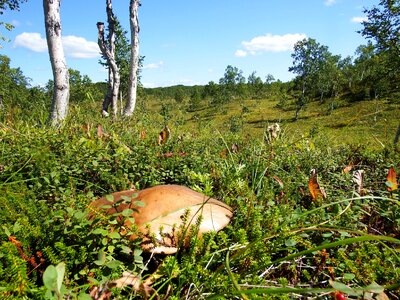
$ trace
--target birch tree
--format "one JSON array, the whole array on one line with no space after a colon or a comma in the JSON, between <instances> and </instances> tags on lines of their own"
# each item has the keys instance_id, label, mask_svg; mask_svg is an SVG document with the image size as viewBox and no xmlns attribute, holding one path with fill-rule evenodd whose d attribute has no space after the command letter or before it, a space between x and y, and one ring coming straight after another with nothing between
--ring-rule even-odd
<instances>
[{"instance_id":1,"label":"birch tree","mask_svg":"<svg viewBox=\"0 0 400 300\"><path fill-rule=\"evenodd\" d=\"M98 33L98 44L102 53L104 58L107 60L108 68L108 90L105 96L103 103L103 108L102 115L108 115L108 108L111 102L112 108L112 112L115 118L116 114L117 116L118 106L117 104L119 91L120 81L120 76L119 69L116 62L115 57L115 17L113 13L111 0L106 0L106 7L108 27L108 44L106 41L104 34L104 23L100 22L97 23Z\"/></svg>"},{"instance_id":2,"label":"birch tree","mask_svg":"<svg viewBox=\"0 0 400 300\"><path fill-rule=\"evenodd\" d=\"M135 108L137 96L138 75L139 61L139 35L140 27L139 29L138 10L140 4L140 0L130 0L130 19L131 41L131 53L130 70L128 90L128 97L126 105L124 111L124 116L131 116Z\"/></svg>"},{"instance_id":3,"label":"birch tree","mask_svg":"<svg viewBox=\"0 0 400 300\"><path fill-rule=\"evenodd\" d=\"M47 43L53 73L54 83L54 89L49 120L50 124L54 126L59 126L66 117L68 112L69 94L69 75L62 44L61 31L60 4L61 0L43 0L45 23Z\"/></svg>"}]
</instances>

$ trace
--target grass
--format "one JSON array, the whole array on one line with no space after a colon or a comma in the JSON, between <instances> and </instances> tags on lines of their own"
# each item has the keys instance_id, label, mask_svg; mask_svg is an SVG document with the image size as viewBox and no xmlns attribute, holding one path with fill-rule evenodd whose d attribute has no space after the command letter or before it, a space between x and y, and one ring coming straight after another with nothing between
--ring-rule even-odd
<instances>
[{"instance_id":1,"label":"grass","mask_svg":"<svg viewBox=\"0 0 400 300\"><path fill-rule=\"evenodd\" d=\"M60 299L62 294L74 299L87 299L92 289L104 287L126 271L146 279L157 265L154 284L146 287L153 297L176 299L231 299L237 297L252 299L274 298L283 299L308 297L331 298L333 292L341 292L353 298L384 293L390 297L399 297L400 267L400 206L398 192L389 192L385 183L388 169L400 170L399 154L392 142L398 123L399 105L380 100L338 104L338 109L330 110L331 103L310 103L297 122L293 122L294 111L277 109L278 101L248 100L217 108L204 106L196 112L186 112L184 104L171 106L167 115L160 115L161 103L148 98L144 106L132 119L112 120L99 117L99 103L86 103L72 106L66 126L58 130L37 125L37 115L43 120L43 112L3 112L0 118L0 204L3 209L0 213L0 292L1 298ZM217 234L207 234L201 239L193 239L189 248L180 250L176 256L150 258L139 250L138 243L114 232L115 224L113 217L95 223L87 218L87 204L101 195L135 186L140 189L155 185L172 183L185 185L222 200L235 209L235 214L229 226ZM308 190L310 169L317 169L319 183L327 193L326 199L312 199ZM284 130L275 141L269 142L265 139L265 126L278 121ZM355 192L352 171L363 169L365 174L361 196ZM165 145L157 146L157 137L166 122L173 135ZM142 298L128 286L123 291L112 289L113 297ZM42 280L45 270L51 266L46 275L46 285ZM232 144L238 144L238 150L232 151ZM351 165L351 172L343 171Z\"/></svg>"}]
</instances>

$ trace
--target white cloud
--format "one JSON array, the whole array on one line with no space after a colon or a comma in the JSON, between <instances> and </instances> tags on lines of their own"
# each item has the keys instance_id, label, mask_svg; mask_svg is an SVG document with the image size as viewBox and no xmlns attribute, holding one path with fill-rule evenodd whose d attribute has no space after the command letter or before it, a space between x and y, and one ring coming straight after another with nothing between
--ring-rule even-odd
<instances>
[{"instance_id":1,"label":"white cloud","mask_svg":"<svg viewBox=\"0 0 400 300\"><path fill-rule=\"evenodd\" d=\"M354 17L350 20L354 23L360 23L368 21L368 18L367 17L363 17L357 16L355 17Z\"/></svg>"},{"instance_id":2,"label":"white cloud","mask_svg":"<svg viewBox=\"0 0 400 300\"><path fill-rule=\"evenodd\" d=\"M327 6L331 6L335 4L336 4L336 0L325 0L324 4Z\"/></svg>"},{"instance_id":3,"label":"white cloud","mask_svg":"<svg viewBox=\"0 0 400 300\"><path fill-rule=\"evenodd\" d=\"M143 69L157 69L162 67L164 63L165 62L161 61L157 63L151 63L143 66Z\"/></svg>"},{"instance_id":4,"label":"white cloud","mask_svg":"<svg viewBox=\"0 0 400 300\"><path fill-rule=\"evenodd\" d=\"M273 35L269 33L265 35L255 37L249 41L243 41L242 44L246 51L240 50L235 51L236 56L241 55L249 53L253 55L264 52L281 52L288 51L292 50L295 43L306 38L306 35L297 33L293 34L277 35Z\"/></svg>"},{"instance_id":5,"label":"white cloud","mask_svg":"<svg viewBox=\"0 0 400 300\"><path fill-rule=\"evenodd\" d=\"M238 50L235 52L235 56L238 57L243 57L247 56L247 52L243 50Z\"/></svg>"},{"instance_id":6,"label":"white cloud","mask_svg":"<svg viewBox=\"0 0 400 300\"><path fill-rule=\"evenodd\" d=\"M29 49L35 52L46 52L47 50L47 44L46 39L43 39L39 33L30 33L24 32L24 33L17 35L14 42L14 47L21 47Z\"/></svg>"},{"instance_id":7,"label":"white cloud","mask_svg":"<svg viewBox=\"0 0 400 300\"><path fill-rule=\"evenodd\" d=\"M83 58L81 59L100 57L100 52L97 43L89 41L82 37L72 36L62 36L63 47L65 52L66 57L77 58ZM15 37L14 47L22 47L39 53L47 51L47 43L46 39L41 37L40 33L29 33L25 32Z\"/></svg>"},{"instance_id":8,"label":"white cloud","mask_svg":"<svg viewBox=\"0 0 400 300\"><path fill-rule=\"evenodd\" d=\"M63 46L66 56L74 58L80 58L84 59L89 58L95 58L100 56L100 51L97 42L87 41L84 37L70 36L64 36L62 39Z\"/></svg>"}]
</instances>

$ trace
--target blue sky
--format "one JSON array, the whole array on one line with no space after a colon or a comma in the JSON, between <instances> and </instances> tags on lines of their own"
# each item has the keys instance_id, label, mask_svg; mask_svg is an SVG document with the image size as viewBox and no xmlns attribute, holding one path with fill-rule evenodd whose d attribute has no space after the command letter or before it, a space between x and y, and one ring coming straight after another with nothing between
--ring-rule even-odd
<instances>
[{"instance_id":1,"label":"blue sky","mask_svg":"<svg viewBox=\"0 0 400 300\"><path fill-rule=\"evenodd\" d=\"M205 84L212 80L217 81L223 76L226 66L232 65L242 70L245 77L254 71L263 79L269 74L283 81L290 80L294 75L287 70L292 64L291 52L296 41L308 37L313 38L322 45L326 45L333 54L339 54L343 57L353 55L358 46L367 42L357 31L362 28L363 8L379 4L377 0L215 0L143 0L139 13L140 29L140 54L145 56L142 82L146 87L166 86L180 84L188 85ZM1 42L0 54L4 54L10 57L12 67L20 67L25 75L31 78L33 85L44 85L52 76L46 45L42 1L38 0L29 0L21 6L21 11L7 11L1 16L1 21L8 22L16 26L10 33L1 28L1 34L10 38L10 43ZM63 0L61 6L62 31L64 38L64 45L68 66L90 77L94 81L104 81L107 77L107 72L98 64L99 54L96 23L100 21L106 22L105 1L93 0ZM113 7L124 28L129 30L129 0L114 0Z\"/></svg>"}]
</instances>

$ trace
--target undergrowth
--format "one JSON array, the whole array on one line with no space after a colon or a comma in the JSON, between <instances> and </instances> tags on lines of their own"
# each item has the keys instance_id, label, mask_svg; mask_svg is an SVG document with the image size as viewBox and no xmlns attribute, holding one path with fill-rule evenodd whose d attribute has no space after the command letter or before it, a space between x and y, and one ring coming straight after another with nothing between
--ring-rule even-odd
<instances>
[{"instance_id":1,"label":"undergrowth","mask_svg":"<svg viewBox=\"0 0 400 300\"><path fill-rule=\"evenodd\" d=\"M262 299L266 297L284 299L318 296L323 299L331 298L333 292L339 291L353 297L371 297L384 291L389 297L399 298L400 266L400 206L398 191L389 192L385 183L389 167L400 170L399 152L387 145L381 150L372 150L362 145L328 145L323 135L292 135L285 131L273 142L263 136L250 136L240 131L223 131L211 121L198 127L185 127L184 122L172 123L172 136L167 143L157 146L157 135L164 125L161 117L144 114L142 119L122 120L99 119L74 107L73 115L64 127L58 130L32 125L32 121L11 121L4 115L0 125L0 283L0 298L5 299L44 299L92 299L94 287L101 288L127 271L146 280L155 271L152 297L176 299L240 298ZM153 257L141 252L138 241L132 241L118 231L118 216L91 218L88 204L102 195L131 188L142 189L159 184L180 184L222 200L234 209L234 218L222 232L206 234L202 239L192 238L190 246L169 257ZM326 198L312 199L307 188L311 169L317 170L319 182L326 192ZM140 299L143 295L127 286L124 290L111 289L113 297ZM362 169L365 175L361 192L356 190L352 173Z\"/></svg>"}]
</instances>

